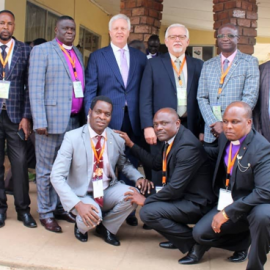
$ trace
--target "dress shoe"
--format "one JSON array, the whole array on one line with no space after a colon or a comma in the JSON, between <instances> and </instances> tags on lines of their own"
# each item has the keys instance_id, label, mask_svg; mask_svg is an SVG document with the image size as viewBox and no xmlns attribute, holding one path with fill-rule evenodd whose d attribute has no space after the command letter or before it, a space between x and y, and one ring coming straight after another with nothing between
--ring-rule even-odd
<instances>
[{"instance_id":1,"label":"dress shoe","mask_svg":"<svg viewBox=\"0 0 270 270\"><path fill-rule=\"evenodd\" d=\"M60 213L55 213L54 215L55 219L60 220L64 220L70 223L75 223L76 221L76 216L71 213L65 211Z\"/></svg>"},{"instance_id":2,"label":"dress shoe","mask_svg":"<svg viewBox=\"0 0 270 270\"><path fill-rule=\"evenodd\" d=\"M17 217L18 220L23 222L24 226L31 228L36 228L37 226L37 225L34 219L31 215L30 213L19 213L18 212Z\"/></svg>"},{"instance_id":3,"label":"dress shoe","mask_svg":"<svg viewBox=\"0 0 270 270\"><path fill-rule=\"evenodd\" d=\"M153 229L149 226L145 224L144 223L142 228L145 230L151 230Z\"/></svg>"},{"instance_id":4,"label":"dress shoe","mask_svg":"<svg viewBox=\"0 0 270 270\"><path fill-rule=\"evenodd\" d=\"M177 249L177 248L173 243L169 242L162 242L160 244L159 242L159 246L162 248L169 249Z\"/></svg>"},{"instance_id":5,"label":"dress shoe","mask_svg":"<svg viewBox=\"0 0 270 270\"><path fill-rule=\"evenodd\" d=\"M5 213L1 214L0 212L0 228L4 226L5 226L6 213L5 215Z\"/></svg>"},{"instance_id":6,"label":"dress shoe","mask_svg":"<svg viewBox=\"0 0 270 270\"><path fill-rule=\"evenodd\" d=\"M126 219L126 223L131 226L137 226L138 225L138 221L136 217L137 216L128 216Z\"/></svg>"},{"instance_id":7,"label":"dress shoe","mask_svg":"<svg viewBox=\"0 0 270 270\"><path fill-rule=\"evenodd\" d=\"M207 247L206 247L202 245L195 244L188 253L187 255L178 261L181 264L195 264L199 262L203 256L206 251L207 251Z\"/></svg>"},{"instance_id":8,"label":"dress shoe","mask_svg":"<svg viewBox=\"0 0 270 270\"><path fill-rule=\"evenodd\" d=\"M62 232L62 230L60 226L58 225L57 221L53 218L47 218L43 219L40 219L41 225L45 227L45 229L46 229L53 232L60 233Z\"/></svg>"},{"instance_id":9,"label":"dress shoe","mask_svg":"<svg viewBox=\"0 0 270 270\"><path fill-rule=\"evenodd\" d=\"M82 242L87 242L88 240L88 232L84 233L84 234L80 232L78 228L76 223L75 222L74 230L74 234L77 239Z\"/></svg>"},{"instance_id":10,"label":"dress shoe","mask_svg":"<svg viewBox=\"0 0 270 270\"><path fill-rule=\"evenodd\" d=\"M96 233L102 237L105 241L106 242L109 244L116 246L120 246L120 242L119 241L114 234L113 234L108 230L106 229L102 223L100 223L96 228Z\"/></svg>"},{"instance_id":11,"label":"dress shoe","mask_svg":"<svg viewBox=\"0 0 270 270\"><path fill-rule=\"evenodd\" d=\"M235 251L232 256L227 259L231 262L232 262L236 263L245 261L247 259L248 251L246 250L242 251Z\"/></svg>"}]
</instances>

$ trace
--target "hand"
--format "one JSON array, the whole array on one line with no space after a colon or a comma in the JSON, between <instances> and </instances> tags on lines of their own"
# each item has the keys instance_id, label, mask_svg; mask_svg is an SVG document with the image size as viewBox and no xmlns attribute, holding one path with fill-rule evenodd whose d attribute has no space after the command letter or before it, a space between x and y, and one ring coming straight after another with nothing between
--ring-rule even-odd
<instances>
[{"instance_id":1,"label":"hand","mask_svg":"<svg viewBox=\"0 0 270 270\"><path fill-rule=\"evenodd\" d=\"M48 133L47 128L38 128L40 129L36 129L37 134L42 135L48 136Z\"/></svg>"},{"instance_id":2,"label":"hand","mask_svg":"<svg viewBox=\"0 0 270 270\"><path fill-rule=\"evenodd\" d=\"M219 233L221 232L221 228L222 224L223 224L228 221L223 215L222 212L217 213L213 218L212 223L212 225L211 226L215 233Z\"/></svg>"},{"instance_id":3,"label":"hand","mask_svg":"<svg viewBox=\"0 0 270 270\"><path fill-rule=\"evenodd\" d=\"M139 178L136 183L136 187L140 189L142 194L145 195L146 190L150 195L151 189L154 189L154 185L153 182L150 181L144 178Z\"/></svg>"},{"instance_id":4,"label":"hand","mask_svg":"<svg viewBox=\"0 0 270 270\"><path fill-rule=\"evenodd\" d=\"M200 142L204 142L204 133L200 133L199 136L199 140Z\"/></svg>"},{"instance_id":5,"label":"hand","mask_svg":"<svg viewBox=\"0 0 270 270\"><path fill-rule=\"evenodd\" d=\"M124 132L118 130L114 130L114 132L119 134L121 138L123 138L125 141L126 146L129 146L127 147L132 148L134 144L130 139L128 135Z\"/></svg>"},{"instance_id":6,"label":"hand","mask_svg":"<svg viewBox=\"0 0 270 270\"><path fill-rule=\"evenodd\" d=\"M84 203L80 201L76 206L75 204L75 209L76 209L78 213L81 217L84 223L87 227L94 227L100 223L101 221L97 213L99 213L99 211L94 205L88 204L84 204Z\"/></svg>"},{"instance_id":7,"label":"hand","mask_svg":"<svg viewBox=\"0 0 270 270\"><path fill-rule=\"evenodd\" d=\"M221 123L220 121L215 123L211 125L210 124L211 132L217 139L219 136L223 131L222 121Z\"/></svg>"},{"instance_id":8,"label":"hand","mask_svg":"<svg viewBox=\"0 0 270 270\"><path fill-rule=\"evenodd\" d=\"M157 138L153 127L148 127L144 129L144 133L145 139L148 144L152 145L157 143Z\"/></svg>"},{"instance_id":9,"label":"hand","mask_svg":"<svg viewBox=\"0 0 270 270\"><path fill-rule=\"evenodd\" d=\"M126 192L124 195L125 196L124 201L129 201L132 203L130 204L136 203L138 205L143 206L145 201L145 197L139 193L136 189L137 188L131 187L130 188L131 191Z\"/></svg>"},{"instance_id":10,"label":"hand","mask_svg":"<svg viewBox=\"0 0 270 270\"><path fill-rule=\"evenodd\" d=\"M25 140L27 140L30 135L31 131L31 125L30 120L26 118L22 118L21 122L19 123L19 127L18 131L19 130L22 128L24 132L25 136Z\"/></svg>"}]
</instances>

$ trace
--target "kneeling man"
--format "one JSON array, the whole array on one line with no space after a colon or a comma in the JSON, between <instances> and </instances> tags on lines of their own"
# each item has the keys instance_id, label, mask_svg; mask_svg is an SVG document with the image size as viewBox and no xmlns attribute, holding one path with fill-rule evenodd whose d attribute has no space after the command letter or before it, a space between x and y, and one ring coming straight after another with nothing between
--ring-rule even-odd
<instances>
[{"instance_id":1,"label":"kneeling man","mask_svg":"<svg viewBox=\"0 0 270 270\"><path fill-rule=\"evenodd\" d=\"M92 101L88 116L88 123L82 127L66 133L65 137L53 166L51 174L51 182L59 196L65 210L77 214L74 232L77 239L83 242L88 240L88 231L96 226L96 233L101 235L107 243L117 246L121 245L115 235L120 227L127 217L138 205L124 201L124 193L129 190L129 186L121 183L117 180L115 173L116 166L120 170L130 179L137 181L135 185L141 189L143 194L152 184L145 179L132 165L128 159L124 156L125 142L119 135L114 133L108 126L110 121L113 108L112 102L108 97L98 96Z\"/></svg>"},{"instance_id":2,"label":"kneeling man","mask_svg":"<svg viewBox=\"0 0 270 270\"><path fill-rule=\"evenodd\" d=\"M249 260L246 270L262 270L267 258L266 255L269 251L270 237L270 144L265 138L252 128L252 111L249 105L243 102L233 102L226 109L223 116L223 133L219 139L219 146L216 153L216 166L213 181L213 186L215 194L219 197L218 204L206 215L198 222L193 230L194 239L207 250L211 247L223 248L234 252L233 256L227 258L232 262L240 262L246 259L251 238L251 247L249 253Z\"/></svg>"}]
</instances>

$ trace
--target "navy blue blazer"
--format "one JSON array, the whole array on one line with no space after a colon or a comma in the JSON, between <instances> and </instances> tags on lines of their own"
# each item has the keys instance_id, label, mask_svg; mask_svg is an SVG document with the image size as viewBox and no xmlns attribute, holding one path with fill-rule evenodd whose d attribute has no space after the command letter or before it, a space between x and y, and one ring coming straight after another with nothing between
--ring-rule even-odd
<instances>
[{"instance_id":1,"label":"navy blue blazer","mask_svg":"<svg viewBox=\"0 0 270 270\"><path fill-rule=\"evenodd\" d=\"M18 123L24 118L32 119L31 114L29 97L28 82L28 71L29 59L31 47L21 42L16 40L13 52L10 68L6 76L5 80L11 82L10 86L9 97L6 101L7 113L12 123ZM3 68L0 64L0 80L2 80L3 72ZM2 110L3 99L0 98L0 114Z\"/></svg>"},{"instance_id":2,"label":"navy blue blazer","mask_svg":"<svg viewBox=\"0 0 270 270\"><path fill-rule=\"evenodd\" d=\"M140 93L140 116L142 129L153 126L153 115L160 109L166 107L170 107L177 110L177 96L175 79L169 53L167 53L148 60L142 79ZM192 131L195 136L199 136L199 133L203 133L204 127L204 123L200 113L196 96L197 96L198 83L203 63L201 60L186 56L188 78L187 87L187 128Z\"/></svg>"},{"instance_id":3,"label":"navy blue blazer","mask_svg":"<svg viewBox=\"0 0 270 270\"><path fill-rule=\"evenodd\" d=\"M128 112L134 135L140 136L141 127L140 129L139 110L139 89L143 72L147 60L146 55L136 49L129 47L130 59L130 64L127 88L125 88L121 73L119 68L111 46L107 47L103 48L96 51L91 54L89 59L85 74L86 75L85 94L84 102L85 106L85 113L87 116L93 97L100 95L104 95L109 97L113 103L113 107L112 118L109 126L113 129L120 130L122 126L124 115L125 100L127 101L128 107Z\"/></svg>"}]
</instances>

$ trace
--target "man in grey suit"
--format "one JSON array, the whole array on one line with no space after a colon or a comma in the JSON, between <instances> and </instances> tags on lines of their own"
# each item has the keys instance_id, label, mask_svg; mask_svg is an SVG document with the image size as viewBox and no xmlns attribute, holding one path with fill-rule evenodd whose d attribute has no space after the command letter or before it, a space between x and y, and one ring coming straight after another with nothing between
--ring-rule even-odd
<instances>
[{"instance_id":1,"label":"man in grey suit","mask_svg":"<svg viewBox=\"0 0 270 270\"><path fill-rule=\"evenodd\" d=\"M147 188L149 193L154 184L147 180L137 171L126 157L124 153L125 149L125 142L120 136L112 131L108 126L111 119L113 107L112 101L107 96L97 96L92 101L88 116L88 123L82 127L66 133L62 144L52 169L51 178L51 182L59 196L65 210L76 214L76 221L74 230L75 236L79 241L86 242L88 239L88 231L96 226L96 233L103 237L106 242L112 245L119 246L120 242L115 235L126 218L138 205L124 201L124 194L129 190L129 186L123 184L117 180L115 173L116 166L121 171L130 179L134 181L144 195Z\"/></svg>"},{"instance_id":2,"label":"man in grey suit","mask_svg":"<svg viewBox=\"0 0 270 270\"><path fill-rule=\"evenodd\" d=\"M36 139L36 176L38 196L38 210L41 223L47 230L55 232L63 232L55 219L65 220L69 222L75 222L75 217L64 211L50 182L50 174L53 163L66 131L80 127L80 116L83 104L84 74L84 70L82 57L77 48L72 45L75 38L75 34L76 26L74 20L68 16L63 16L58 19L55 30L56 38L49 42L34 47L31 53L30 61L29 78L30 101Z\"/></svg>"},{"instance_id":3,"label":"man in grey suit","mask_svg":"<svg viewBox=\"0 0 270 270\"><path fill-rule=\"evenodd\" d=\"M242 53L237 49L238 37L238 28L232 24L224 24L219 28L217 37L219 50L221 50L221 54L205 62L203 66L200 78L197 97L200 110L205 122L204 139L205 147L217 147L217 139L222 132L222 116L227 106L234 101L244 101L253 109L255 106L257 101L259 88L259 75L258 62L255 57Z\"/></svg>"}]
</instances>

